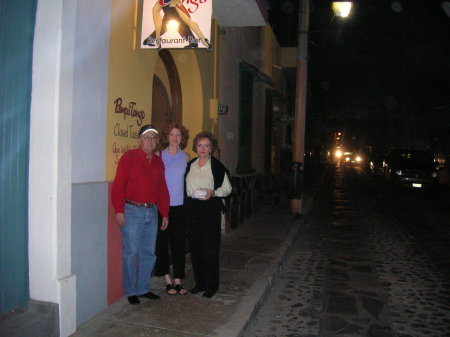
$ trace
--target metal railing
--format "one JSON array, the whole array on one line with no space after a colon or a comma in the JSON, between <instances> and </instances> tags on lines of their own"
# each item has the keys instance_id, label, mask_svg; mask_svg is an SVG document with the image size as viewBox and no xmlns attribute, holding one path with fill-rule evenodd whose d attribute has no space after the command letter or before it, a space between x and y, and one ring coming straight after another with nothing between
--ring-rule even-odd
<instances>
[{"instance_id":1,"label":"metal railing","mask_svg":"<svg viewBox=\"0 0 450 337\"><path fill-rule=\"evenodd\" d=\"M252 214L260 207L266 205L277 205L280 200L281 191L280 176L268 174L247 174L243 175L235 175L231 177L231 183L233 187L233 191L231 195L225 199L225 232L231 231L238 227L247 218Z\"/></svg>"}]
</instances>

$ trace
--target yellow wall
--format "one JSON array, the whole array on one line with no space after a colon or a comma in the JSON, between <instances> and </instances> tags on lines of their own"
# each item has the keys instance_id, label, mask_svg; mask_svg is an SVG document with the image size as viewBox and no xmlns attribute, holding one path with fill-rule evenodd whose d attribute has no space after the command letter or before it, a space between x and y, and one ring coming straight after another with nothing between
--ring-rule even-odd
<instances>
[{"instance_id":1,"label":"yellow wall","mask_svg":"<svg viewBox=\"0 0 450 337\"><path fill-rule=\"evenodd\" d=\"M112 0L112 10L110 43L109 78L106 143L106 180L114 180L118 159L128 149L137 147L138 143L136 137L141 125L147 124L151 121L153 74L156 73L161 79L170 93L168 78L164 72L164 68L156 50L141 49L139 45L140 25L142 14L142 0L127 1L119 0ZM212 131L214 124L209 115L209 102L213 95L213 88L214 52L207 53L205 49L193 50L175 49L170 51L172 55L179 74L182 91L182 123L190 130L190 138L186 151L192 157L196 155L192 152L192 140L197 133L203 130ZM136 118L129 117L124 118L124 113L115 113L116 106L114 102L119 96L122 100L122 106L129 107L129 102L135 102L135 109L145 113L145 117L141 121ZM119 124L122 131L120 136L117 131Z\"/></svg>"},{"instance_id":2,"label":"yellow wall","mask_svg":"<svg viewBox=\"0 0 450 337\"><path fill-rule=\"evenodd\" d=\"M264 54L265 56L262 63L261 67L261 71L270 77L277 84L277 89L280 93L284 93L284 77L282 72L281 63L281 49L273 32L270 26L268 25L264 27L263 26L261 31L263 44Z\"/></svg>"},{"instance_id":3,"label":"yellow wall","mask_svg":"<svg viewBox=\"0 0 450 337\"><path fill-rule=\"evenodd\" d=\"M281 63L282 67L291 68L296 68L297 66L297 47L286 47L281 49Z\"/></svg>"},{"instance_id":4,"label":"yellow wall","mask_svg":"<svg viewBox=\"0 0 450 337\"><path fill-rule=\"evenodd\" d=\"M151 50L142 50L136 47L138 32L137 26L142 4L135 1L112 0L111 36L110 37L109 81L107 115L106 150L106 179L110 181L114 178L118 160L120 156L126 149L136 147L137 143L136 135L141 126L151 121L152 93L153 70L157 55L157 51ZM136 118L128 117L124 118L124 114L115 113L115 101L118 97L122 98L122 105L127 107L131 101L136 103L135 109L145 112L145 118L141 121ZM122 130L128 130L122 135L117 135L117 127L119 123Z\"/></svg>"},{"instance_id":5,"label":"yellow wall","mask_svg":"<svg viewBox=\"0 0 450 337\"><path fill-rule=\"evenodd\" d=\"M199 66L194 51L174 50L172 54L178 70L182 89L182 123L189 131L190 138L187 148L185 149L193 158L194 154L191 150L192 145L192 140L196 134L202 129L202 118L204 109L202 99L203 92L202 92Z\"/></svg>"}]
</instances>

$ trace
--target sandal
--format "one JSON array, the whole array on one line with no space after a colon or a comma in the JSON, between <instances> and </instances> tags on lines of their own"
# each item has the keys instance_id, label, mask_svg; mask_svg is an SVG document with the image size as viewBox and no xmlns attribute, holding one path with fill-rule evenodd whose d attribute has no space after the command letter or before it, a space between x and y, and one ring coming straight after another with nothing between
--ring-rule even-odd
<instances>
[{"instance_id":1,"label":"sandal","mask_svg":"<svg viewBox=\"0 0 450 337\"><path fill-rule=\"evenodd\" d=\"M174 286L173 284L166 284L166 290L167 294L172 295L174 295L178 293L178 292Z\"/></svg>"},{"instance_id":2,"label":"sandal","mask_svg":"<svg viewBox=\"0 0 450 337\"><path fill-rule=\"evenodd\" d=\"M177 292L178 294L183 295L187 293L187 290L185 289L184 288L181 284L175 284L174 288Z\"/></svg>"}]
</instances>

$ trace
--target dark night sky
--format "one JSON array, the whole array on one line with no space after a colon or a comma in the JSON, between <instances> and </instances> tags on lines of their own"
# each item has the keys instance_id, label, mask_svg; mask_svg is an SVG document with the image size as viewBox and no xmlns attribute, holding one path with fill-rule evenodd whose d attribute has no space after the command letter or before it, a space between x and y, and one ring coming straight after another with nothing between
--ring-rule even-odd
<instances>
[{"instance_id":1,"label":"dark night sky","mask_svg":"<svg viewBox=\"0 0 450 337\"><path fill-rule=\"evenodd\" d=\"M361 0L354 2L351 17L345 19L334 17L327 1L311 1L309 45L309 85L308 108L309 126L319 132L333 131L337 128L356 129L374 142L389 139L390 135L409 134L405 138L420 137L450 122L450 19L441 7L442 1L432 0ZM298 19L298 0L270 0L269 19L281 46L297 46L296 24ZM426 125L428 129L420 131L420 125ZM390 142L399 142L398 138ZM397 144L382 144L388 146Z\"/></svg>"}]
</instances>

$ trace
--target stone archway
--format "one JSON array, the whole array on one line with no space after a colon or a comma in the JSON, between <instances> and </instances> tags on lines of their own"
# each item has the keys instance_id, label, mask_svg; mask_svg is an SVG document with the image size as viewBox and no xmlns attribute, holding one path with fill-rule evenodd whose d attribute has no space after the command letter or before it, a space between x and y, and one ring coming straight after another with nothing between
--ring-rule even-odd
<instances>
[{"instance_id":1,"label":"stone archway","mask_svg":"<svg viewBox=\"0 0 450 337\"><path fill-rule=\"evenodd\" d=\"M155 74L153 81L152 120L152 124L160 128L164 127L164 125L170 122L176 122L181 123L182 119L182 93L179 75L173 58L169 51L165 50L162 50L158 53L160 58L163 63L169 81L170 91L170 98L169 100L168 90L164 86L163 82Z\"/></svg>"}]
</instances>

